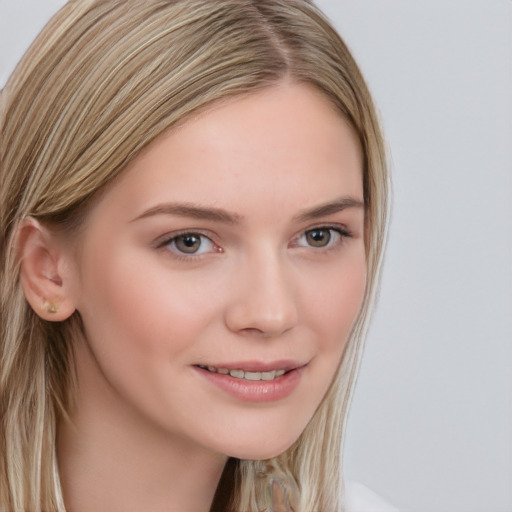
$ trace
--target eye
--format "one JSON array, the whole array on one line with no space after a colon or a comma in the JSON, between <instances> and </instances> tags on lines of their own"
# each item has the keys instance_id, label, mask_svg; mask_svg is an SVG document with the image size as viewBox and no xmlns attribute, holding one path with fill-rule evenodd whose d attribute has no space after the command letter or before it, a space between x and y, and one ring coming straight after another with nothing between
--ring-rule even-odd
<instances>
[{"instance_id":1,"label":"eye","mask_svg":"<svg viewBox=\"0 0 512 512\"><path fill-rule=\"evenodd\" d=\"M343 241L343 238L351 236L348 232L340 228L324 226L325 227L317 227L308 230L299 236L295 244L296 246L318 248L329 248L337 245Z\"/></svg>"},{"instance_id":2,"label":"eye","mask_svg":"<svg viewBox=\"0 0 512 512\"><path fill-rule=\"evenodd\" d=\"M165 247L181 255L199 255L211 252L220 252L220 248L209 238L201 233L190 232L186 232L173 236L173 237L162 242L160 246Z\"/></svg>"}]
</instances>

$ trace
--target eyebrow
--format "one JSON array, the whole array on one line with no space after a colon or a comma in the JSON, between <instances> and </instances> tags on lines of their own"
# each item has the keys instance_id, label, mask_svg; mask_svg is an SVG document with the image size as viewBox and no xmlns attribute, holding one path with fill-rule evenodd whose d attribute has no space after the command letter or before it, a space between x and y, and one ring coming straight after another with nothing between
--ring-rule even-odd
<instances>
[{"instance_id":1,"label":"eyebrow","mask_svg":"<svg viewBox=\"0 0 512 512\"><path fill-rule=\"evenodd\" d=\"M133 219L132 222L142 219L158 215L172 215L216 222L227 224L236 224L243 220L241 216L216 207L206 207L191 203L163 203L149 209ZM317 219L318 218L335 214L348 208L364 208L364 201L350 197L344 197L303 211L293 218L296 221L303 222Z\"/></svg>"},{"instance_id":2,"label":"eyebrow","mask_svg":"<svg viewBox=\"0 0 512 512\"><path fill-rule=\"evenodd\" d=\"M213 207L205 207L190 203L167 203L163 204L160 204L145 211L140 215L136 217L133 221L157 215L172 215L192 218L200 220L208 220L221 223L230 224L237 224L240 220L240 216L236 214L230 213L225 210Z\"/></svg>"},{"instance_id":3,"label":"eyebrow","mask_svg":"<svg viewBox=\"0 0 512 512\"><path fill-rule=\"evenodd\" d=\"M295 217L295 220L302 222L308 221L335 214L349 208L353 208L364 209L364 201L351 197L343 197L334 201L323 204L304 211L299 214Z\"/></svg>"}]
</instances>

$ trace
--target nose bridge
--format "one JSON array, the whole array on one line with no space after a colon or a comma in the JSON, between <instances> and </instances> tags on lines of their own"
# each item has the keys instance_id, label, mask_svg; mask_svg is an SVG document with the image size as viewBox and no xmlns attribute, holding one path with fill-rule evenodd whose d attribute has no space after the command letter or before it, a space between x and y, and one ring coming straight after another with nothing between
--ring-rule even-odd
<instances>
[{"instance_id":1,"label":"nose bridge","mask_svg":"<svg viewBox=\"0 0 512 512\"><path fill-rule=\"evenodd\" d=\"M260 250L246 257L237 274L236 292L226 314L226 323L231 330L236 332L255 333L268 337L278 336L294 327L298 320L297 299L290 266L285 256L277 251L265 250Z\"/></svg>"}]
</instances>

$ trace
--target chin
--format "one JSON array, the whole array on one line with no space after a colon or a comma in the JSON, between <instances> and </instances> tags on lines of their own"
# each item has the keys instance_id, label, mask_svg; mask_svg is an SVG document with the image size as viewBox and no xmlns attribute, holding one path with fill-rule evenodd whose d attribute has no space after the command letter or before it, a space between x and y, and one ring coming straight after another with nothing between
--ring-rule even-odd
<instances>
[{"instance_id":1,"label":"chin","mask_svg":"<svg viewBox=\"0 0 512 512\"><path fill-rule=\"evenodd\" d=\"M289 449L298 439L302 431L292 435L282 436L274 435L268 430L266 439L262 440L260 435L255 439L242 440L235 446L231 445L230 449L225 451L226 455L239 459L248 460L266 460L280 455Z\"/></svg>"}]
</instances>

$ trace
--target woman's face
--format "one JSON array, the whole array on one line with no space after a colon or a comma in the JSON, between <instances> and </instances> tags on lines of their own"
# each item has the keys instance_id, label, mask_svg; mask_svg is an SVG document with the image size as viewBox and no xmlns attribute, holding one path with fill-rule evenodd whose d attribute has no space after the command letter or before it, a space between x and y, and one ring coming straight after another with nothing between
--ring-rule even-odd
<instances>
[{"instance_id":1,"label":"woman's face","mask_svg":"<svg viewBox=\"0 0 512 512\"><path fill-rule=\"evenodd\" d=\"M350 330L360 308L366 281L361 150L351 129L329 103L316 91L304 85L285 84L225 103L164 134L139 155L93 209L86 222L79 254L70 267L73 299L83 320L87 344L76 352L81 392L105 388L110 392L91 395L98 404L116 397L108 414L117 415L128 410L144 425L213 452L247 459L269 458L287 449L303 431L333 380Z\"/></svg>"}]
</instances>

